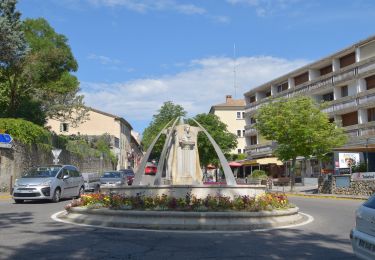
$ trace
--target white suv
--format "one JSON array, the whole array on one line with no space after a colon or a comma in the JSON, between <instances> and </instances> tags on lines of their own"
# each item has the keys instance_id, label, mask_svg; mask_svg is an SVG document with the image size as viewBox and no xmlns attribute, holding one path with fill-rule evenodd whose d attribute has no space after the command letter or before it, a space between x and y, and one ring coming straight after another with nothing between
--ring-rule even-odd
<instances>
[{"instance_id":1,"label":"white suv","mask_svg":"<svg viewBox=\"0 0 375 260\"><path fill-rule=\"evenodd\" d=\"M23 174L22 177L15 181L13 192L13 198L16 203L22 203L26 200L43 200L47 199L57 203L62 198L80 197L81 194L84 193L84 181L82 175L75 166L69 165L51 165L47 166L33 167Z\"/></svg>"},{"instance_id":2,"label":"white suv","mask_svg":"<svg viewBox=\"0 0 375 260\"><path fill-rule=\"evenodd\" d=\"M353 249L356 256L362 259L375 259L375 193L364 203L357 209L356 214L356 224L355 228L351 230L350 236Z\"/></svg>"}]
</instances>

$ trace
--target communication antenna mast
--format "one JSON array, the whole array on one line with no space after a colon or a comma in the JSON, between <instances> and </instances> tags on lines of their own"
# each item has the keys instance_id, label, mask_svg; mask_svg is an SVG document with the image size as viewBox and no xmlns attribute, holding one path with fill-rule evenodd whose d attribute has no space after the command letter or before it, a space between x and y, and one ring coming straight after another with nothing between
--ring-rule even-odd
<instances>
[{"instance_id":1,"label":"communication antenna mast","mask_svg":"<svg viewBox=\"0 0 375 260\"><path fill-rule=\"evenodd\" d=\"M236 46L234 42L233 51L233 82L234 86L235 98L237 97L237 92L236 77Z\"/></svg>"}]
</instances>

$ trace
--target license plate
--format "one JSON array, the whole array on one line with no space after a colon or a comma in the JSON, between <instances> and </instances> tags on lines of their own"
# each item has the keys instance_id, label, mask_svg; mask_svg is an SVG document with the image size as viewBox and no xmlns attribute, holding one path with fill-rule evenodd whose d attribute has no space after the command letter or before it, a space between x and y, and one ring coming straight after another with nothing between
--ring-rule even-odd
<instances>
[{"instance_id":1,"label":"license plate","mask_svg":"<svg viewBox=\"0 0 375 260\"><path fill-rule=\"evenodd\" d=\"M368 242L361 239L359 239L359 243L358 245L363 248L372 252L375 252L375 245L372 244Z\"/></svg>"}]
</instances>

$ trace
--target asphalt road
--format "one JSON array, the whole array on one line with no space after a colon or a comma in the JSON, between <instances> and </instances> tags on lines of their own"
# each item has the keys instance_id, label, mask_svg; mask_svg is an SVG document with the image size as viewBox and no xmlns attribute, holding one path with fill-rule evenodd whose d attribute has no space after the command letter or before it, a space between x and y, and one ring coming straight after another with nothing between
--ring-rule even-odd
<instances>
[{"instance_id":1,"label":"asphalt road","mask_svg":"<svg viewBox=\"0 0 375 260\"><path fill-rule=\"evenodd\" d=\"M363 202L350 200L320 199L295 197L291 199L302 211L314 217L314 221L309 224L293 228L258 232L199 233L173 232L159 232L103 229L99 228L78 226L56 222L49 217L54 213L60 211L70 201L63 201L55 204L51 203L32 202L21 204L15 204L10 200L0 200L0 259L126 259L320 259L354 259L349 238L349 232L354 224L354 211Z\"/></svg>"}]
</instances>

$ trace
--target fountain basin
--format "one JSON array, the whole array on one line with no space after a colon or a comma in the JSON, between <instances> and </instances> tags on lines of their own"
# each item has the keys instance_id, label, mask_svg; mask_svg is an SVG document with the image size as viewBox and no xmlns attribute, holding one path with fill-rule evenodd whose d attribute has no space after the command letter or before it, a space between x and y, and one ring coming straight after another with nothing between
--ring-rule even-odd
<instances>
[{"instance_id":1,"label":"fountain basin","mask_svg":"<svg viewBox=\"0 0 375 260\"><path fill-rule=\"evenodd\" d=\"M74 207L69 209L68 213L59 217L66 221L74 223L86 224L105 227L113 227L160 230L216 230L220 231L239 230L245 231L250 230L268 228L273 228L300 223L304 221L304 217L298 213L298 207L282 210L265 211L255 212L238 212L234 211L218 212L189 212L167 211L143 211L127 210L95 209L90 209L82 207Z\"/></svg>"},{"instance_id":2,"label":"fountain basin","mask_svg":"<svg viewBox=\"0 0 375 260\"><path fill-rule=\"evenodd\" d=\"M142 185L138 186L127 186L111 187L105 186L101 187L101 191L105 193L109 192L123 195L128 196L144 195L150 197L160 196L164 194L170 196L177 198L185 198L186 194L190 193L198 198L206 198L208 195L213 196L217 196L217 195L229 197L233 199L238 196L247 196L252 197L264 194L266 187L265 185L239 185L235 186L223 185L169 185L151 186Z\"/></svg>"}]
</instances>

